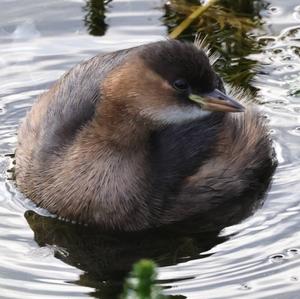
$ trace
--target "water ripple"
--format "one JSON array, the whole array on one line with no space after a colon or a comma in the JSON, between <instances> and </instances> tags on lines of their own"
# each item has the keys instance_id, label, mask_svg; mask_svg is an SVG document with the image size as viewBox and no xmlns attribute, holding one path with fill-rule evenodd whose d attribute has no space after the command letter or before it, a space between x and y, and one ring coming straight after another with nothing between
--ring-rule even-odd
<instances>
[{"instance_id":1,"label":"water ripple","mask_svg":"<svg viewBox=\"0 0 300 299\"><path fill-rule=\"evenodd\" d=\"M106 52L159 39L165 36L166 30L161 23L162 11L156 8L162 5L159 1L117 0L110 3L106 20L109 26L106 36L99 38L88 36L82 24L82 1L47 1L47 6L42 2L26 0L26 4L21 8L11 5L11 1L3 1L0 23L0 80L1 84L0 99L0 251L1 258L0 275L1 298L85 298L105 296L107 290L114 288L114 282L119 279L118 262L130 248L112 251L112 247L104 247L93 257L90 247L80 248L82 241L77 230L73 229L75 244L69 247L64 246L72 232L46 225L49 218L36 227L24 218L25 210L35 210L40 214L49 215L24 199L18 192L12 182L7 180L7 169L13 167L12 160L5 154L14 154L18 122L25 114L40 93L45 90L66 70L78 62L100 52ZM219 237L210 244L187 237L182 238L179 244L162 243L170 250L157 253L155 257L159 263L168 265L159 269L159 278L167 294L181 294L190 299L263 298L299 298L300 286L300 214L299 173L300 159L299 143L300 131L300 31L299 20L300 6L287 3L283 8L280 1L274 0L262 15L266 23L267 34L258 38L258 43L263 46L262 52L248 56L262 67L253 84L258 88L263 109L267 115L279 163L273 182L264 204L255 214L239 224L226 228ZM108 252L111 258L103 261L101 270L102 280L97 280L97 274L82 270L91 259L91 264L98 262L99 256ZM100 244L120 244L121 240L102 239ZM48 242L52 233L57 244ZM185 256L180 256L180 250L189 252ZM125 261L131 265L135 257ZM172 247L176 247L175 254L171 256ZM100 295L96 293L99 289L104 290Z\"/></svg>"}]
</instances>

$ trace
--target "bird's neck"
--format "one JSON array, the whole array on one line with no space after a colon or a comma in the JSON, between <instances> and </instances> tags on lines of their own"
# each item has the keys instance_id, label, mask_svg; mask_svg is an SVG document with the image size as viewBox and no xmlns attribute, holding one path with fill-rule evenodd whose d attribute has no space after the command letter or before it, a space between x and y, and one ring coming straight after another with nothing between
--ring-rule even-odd
<instances>
[{"instance_id":1,"label":"bird's neck","mask_svg":"<svg viewBox=\"0 0 300 299\"><path fill-rule=\"evenodd\" d=\"M111 104L102 105L96 112L95 118L92 124L93 128L92 132L96 135L96 138L100 143L105 144L112 150L116 150L121 155L123 154L127 156L129 152L144 151L147 145L151 131L151 126L150 126L138 117L124 105L124 101L120 100L119 102Z\"/></svg>"}]
</instances>

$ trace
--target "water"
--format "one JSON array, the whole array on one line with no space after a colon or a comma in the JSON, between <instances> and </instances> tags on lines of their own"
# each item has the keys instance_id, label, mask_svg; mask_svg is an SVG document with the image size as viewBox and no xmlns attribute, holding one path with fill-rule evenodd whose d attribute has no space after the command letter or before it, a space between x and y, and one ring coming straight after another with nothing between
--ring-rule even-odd
<instances>
[{"instance_id":1,"label":"water","mask_svg":"<svg viewBox=\"0 0 300 299\"><path fill-rule=\"evenodd\" d=\"M164 38L170 25L164 16L166 8L161 1L115 0L97 8L101 12L95 16L87 9L97 1L84 2L80 0L58 1L22 1L2 0L0 16L0 240L0 298L115 298L120 290L123 278L133 262L143 257L154 258L159 265L159 283L165 287L165 293L178 298L280 298L291 299L300 297L300 197L299 189L300 147L300 6L297 0L282 1L273 0L258 9L262 24L256 28L255 35L245 53L240 47L230 53L231 59L219 62L217 66L226 78L234 84L258 93L257 98L268 117L279 163L271 188L266 196L264 205L250 217L238 224L224 229L220 234L171 231L129 236L105 235L79 226L63 223L54 218L41 216L44 212L37 209L16 190L7 170L13 166L11 157L16 145L16 132L19 122L39 94L46 89L66 70L76 63L97 53L110 51ZM233 70L237 64L240 71L246 69L246 79L233 80ZM91 20L96 17L100 26L95 26Z\"/></svg>"}]
</instances>

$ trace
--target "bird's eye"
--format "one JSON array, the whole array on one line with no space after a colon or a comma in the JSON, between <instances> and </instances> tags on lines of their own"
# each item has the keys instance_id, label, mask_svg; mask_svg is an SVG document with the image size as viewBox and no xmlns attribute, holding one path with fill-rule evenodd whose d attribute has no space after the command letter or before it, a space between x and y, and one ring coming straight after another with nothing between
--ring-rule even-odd
<instances>
[{"instance_id":1,"label":"bird's eye","mask_svg":"<svg viewBox=\"0 0 300 299\"><path fill-rule=\"evenodd\" d=\"M176 79L178 80L174 81L173 86L175 89L181 92L183 92L189 90L189 85L187 81L183 79Z\"/></svg>"}]
</instances>

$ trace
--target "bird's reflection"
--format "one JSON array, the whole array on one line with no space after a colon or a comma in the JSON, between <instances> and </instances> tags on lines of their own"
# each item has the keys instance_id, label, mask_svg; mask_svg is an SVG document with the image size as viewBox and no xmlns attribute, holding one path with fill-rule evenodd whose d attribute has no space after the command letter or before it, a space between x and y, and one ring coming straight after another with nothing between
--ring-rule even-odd
<instances>
[{"instance_id":1,"label":"bird's reflection","mask_svg":"<svg viewBox=\"0 0 300 299\"><path fill-rule=\"evenodd\" d=\"M269 186L274 166L262 175L260 187L245 194L243 198L232 198L231 203L216 208L208 214L198 216L197 218L160 229L137 233L114 233L102 232L94 228L63 222L55 218L41 216L32 211L26 211L25 216L34 233L34 237L39 246L54 246L63 250L56 250L56 257L68 264L76 267L84 271L77 284L94 288L95 292L91 295L97 298L108 299L116 298L121 291L124 278L135 262L142 258L151 258L160 266L172 265L194 259L205 258L205 255L198 255L224 241L229 237L220 237L218 232L226 226L235 224L251 214L255 208L262 203L264 193Z\"/></svg>"}]
</instances>

